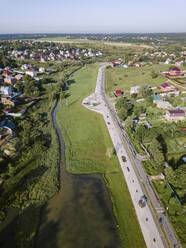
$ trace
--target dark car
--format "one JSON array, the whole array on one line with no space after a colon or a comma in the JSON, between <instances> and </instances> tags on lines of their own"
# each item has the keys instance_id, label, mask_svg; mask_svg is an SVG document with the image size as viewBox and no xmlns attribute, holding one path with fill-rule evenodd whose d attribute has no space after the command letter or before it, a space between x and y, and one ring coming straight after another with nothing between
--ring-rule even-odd
<instances>
[{"instance_id":1,"label":"dark car","mask_svg":"<svg viewBox=\"0 0 186 248\"><path fill-rule=\"evenodd\" d=\"M162 224L163 220L161 216L159 219L159 223Z\"/></svg>"},{"instance_id":2,"label":"dark car","mask_svg":"<svg viewBox=\"0 0 186 248\"><path fill-rule=\"evenodd\" d=\"M124 162L128 161L127 160L125 156L122 156L122 161Z\"/></svg>"},{"instance_id":3,"label":"dark car","mask_svg":"<svg viewBox=\"0 0 186 248\"><path fill-rule=\"evenodd\" d=\"M127 167L127 170L130 171L129 167Z\"/></svg>"}]
</instances>

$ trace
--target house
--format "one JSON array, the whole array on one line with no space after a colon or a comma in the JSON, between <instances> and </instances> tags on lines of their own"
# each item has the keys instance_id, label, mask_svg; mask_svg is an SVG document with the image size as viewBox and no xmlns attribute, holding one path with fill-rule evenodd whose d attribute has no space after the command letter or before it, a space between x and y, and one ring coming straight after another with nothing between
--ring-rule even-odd
<instances>
[{"instance_id":1,"label":"house","mask_svg":"<svg viewBox=\"0 0 186 248\"><path fill-rule=\"evenodd\" d=\"M169 64L171 60L169 59L171 58L167 58L167 60L163 63L165 64Z\"/></svg>"},{"instance_id":2,"label":"house","mask_svg":"<svg viewBox=\"0 0 186 248\"><path fill-rule=\"evenodd\" d=\"M138 120L142 120L146 118L147 116L147 114L145 113L141 113L143 114L140 114L138 118L140 119Z\"/></svg>"},{"instance_id":3,"label":"house","mask_svg":"<svg viewBox=\"0 0 186 248\"><path fill-rule=\"evenodd\" d=\"M172 105L167 101L161 101L163 102L158 102L157 104L157 108L162 109L168 109L172 107Z\"/></svg>"},{"instance_id":4,"label":"house","mask_svg":"<svg viewBox=\"0 0 186 248\"><path fill-rule=\"evenodd\" d=\"M173 88L173 89L165 91L164 91L158 94L161 95L162 97L169 96L167 97L174 96L179 96L180 91L179 90L178 88Z\"/></svg>"},{"instance_id":5,"label":"house","mask_svg":"<svg viewBox=\"0 0 186 248\"><path fill-rule=\"evenodd\" d=\"M153 103L157 104L158 103L163 101L162 97L158 94L159 95L153 95Z\"/></svg>"},{"instance_id":6,"label":"house","mask_svg":"<svg viewBox=\"0 0 186 248\"><path fill-rule=\"evenodd\" d=\"M21 66L21 70L28 70L28 68L29 68L27 64L25 64Z\"/></svg>"},{"instance_id":7,"label":"house","mask_svg":"<svg viewBox=\"0 0 186 248\"><path fill-rule=\"evenodd\" d=\"M133 65L138 68L138 67L142 67L142 64L140 63L136 63L138 64Z\"/></svg>"},{"instance_id":8,"label":"house","mask_svg":"<svg viewBox=\"0 0 186 248\"><path fill-rule=\"evenodd\" d=\"M13 91L10 87L6 86L1 86L0 89L0 94L3 95L10 95L14 92Z\"/></svg>"},{"instance_id":9,"label":"house","mask_svg":"<svg viewBox=\"0 0 186 248\"><path fill-rule=\"evenodd\" d=\"M27 70L25 74L28 75L30 75L32 77L36 77L37 76L37 72L33 69L28 69L30 70Z\"/></svg>"},{"instance_id":10,"label":"house","mask_svg":"<svg viewBox=\"0 0 186 248\"><path fill-rule=\"evenodd\" d=\"M184 76L184 72L183 74L180 69L177 67L172 68L169 72L169 76Z\"/></svg>"},{"instance_id":11,"label":"house","mask_svg":"<svg viewBox=\"0 0 186 248\"><path fill-rule=\"evenodd\" d=\"M128 65L126 64L123 65L124 68L128 68Z\"/></svg>"},{"instance_id":12,"label":"house","mask_svg":"<svg viewBox=\"0 0 186 248\"><path fill-rule=\"evenodd\" d=\"M185 116L185 111L181 109L177 109L173 110L168 110L166 113L165 118L169 121L173 121L184 120Z\"/></svg>"},{"instance_id":13,"label":"house","mask_svg":"<svg viewBox=\"0 0 186 248\"><path fill-rule=\"evenodd\" d=\"M10 85L14 85L16 82L16 78L11 76L7 76L6 78L5 76L4 82L10 84Z\"/></svg>"},{"instance_id":14,"label":"house","mask_svg":"<svg viewBox=\"0 0 186 248\"><path fill-rule=\"evenodd\" d=\"M4 95L2 95L1 98L1 103L4 105L6 105L14 107L15 105L13 101L12 101L10 96Z\"/></svg>"},{"instance_id":15,"label":"house","mask_svg":"<svg viewBox=\"0 0 186 248\"><path fill-rule=\"evenodd\" d=\"M180 58L176 60L175 65L177 66L181 66L183 64L184 60L185 59Z\"/></svg>"},{"instance_id":16,"label":"house","mask_svg":"<svg viewBox=\"0 0 186 248\"><path fill-rule=\"evenodd\" d=\"M45 68L44 67L40 67L39 70L39 72L44 73L45 72Z\"/></svg>"},{"instance_id":17,"label":"house","mask_svg":"<svg viewBox=\"0 0 186 248\"><path fill-rule=\"evenodd\" d=\"M119 96L123 95L124 92L120 90L117 90L113 93L117 96Z\"/></svg>"},{"instance_id":18,"label":"house","mask_svg":"<svg viewBox=\"0 0 186 248\"><path fill-rule=\"evenodd\" d=\"M130 90L130 94L137 94L140 87L141 86L133 86L135 87L131 87Z\"/></svg>"},{"instance_id":19,"label":"house","mask_svg":"<svg viewBox=\"0 0 186 248\"><path fill-rule=\"evenodd\" d=\"M9 70L4 70L2 74L4 77L12 75L12 72Z\"/></svg>"},{"instance_id":20,"label":"house","mask_svg":"<svg viewBox=\"0 0 186 248\"><path fill-rule=\"evenodd\" d=\"M15 76L16 80L22 80L23 75L19 74L18 74Z\"/></svg>"},{"instance_id":21,"label":"house","mask_svg":"<svg viewBox=\"0 0 186 248\"><path fill-rule=\"evenodd\" d=\"M42 63L46 62L46 58L42 56L40 58L40 62L44 62Z\"/></svg>"},{"instance_id":22,"label":"house","mask_svg":"<svg viewBox=\"0 0 186 248\"><path fill-rule=\"evenodd\" d=\"M115 62L113 61L108 64L113 68L114 66L115 68Z\"/></svg>"}]
</instances>

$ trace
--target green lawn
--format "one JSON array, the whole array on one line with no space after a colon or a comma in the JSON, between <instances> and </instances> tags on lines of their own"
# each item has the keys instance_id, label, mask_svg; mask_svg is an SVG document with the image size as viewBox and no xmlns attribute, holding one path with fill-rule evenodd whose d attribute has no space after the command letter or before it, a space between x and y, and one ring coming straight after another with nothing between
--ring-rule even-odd
<instances>
[{"instance_id":1,"label":"green lawn","mask_svg":"<svg viewBox=\"0 0 186 248\"><path fill-rule=\"evenodd\" d=\"M70 86L68 93L69 97L62 101L57 114L57 122L61 129L66 146L66 163L68 171L75 174L100 172L104 174L105 180L110 191L114 207L114 211L118 222L122 243L122 247L145 247L145 243L143 239L131 200L128 189L123 177L117 157L113 154L111 158L109 159L106 154L108 149L113 147L111 140L104 121L101 115L88 110L81 105L83 99L94 92L96 83L97 73L98 66L90 66L90 65L76 72L71 79L75 81Z\"/></svg>"},{"instance_id":2,"label":"green lawn","mask_svg":"<svg viewBox=\"0 0 186 248\"><path fill-rule=\"evenodd\" d=\"M105 87L106 93L110 93L117 89L122 89L120 90L126 91L130 90L130 87L140 85L148 85L152 87L157 86L167 81L165 77L159 74L159 71L164 71L168 70L169 66L170 65L162 65L156 64L158 65L147 65L143 67L139 68L109 68L106 70L105 79ZM158 74L157 78L152 79L151 72L154 71Z\"/></svg>"}]
</instances>

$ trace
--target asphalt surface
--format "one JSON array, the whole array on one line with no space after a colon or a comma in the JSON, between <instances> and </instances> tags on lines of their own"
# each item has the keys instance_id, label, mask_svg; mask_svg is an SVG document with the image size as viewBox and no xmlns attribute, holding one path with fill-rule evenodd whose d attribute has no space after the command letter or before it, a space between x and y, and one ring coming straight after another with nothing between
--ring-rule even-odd
<instances>
[{"instance_id":1,"label":"asphalt surface","mask_svg":"<svg viewBox=\"0 0 186 248\"><path fill-rule=\"evenodd\" d=\"M129 191L133 202L136 213L147 247L151 248L156 247L158 248L165 247L177 248L181 246L174 232L172 227L165 214L164 208L162 206L155 192L151 183L142 166L141 162L137 159L137 155L116 113L113 105L105 94L104 91L104 71L106 64L101 66L98 73L97 83L95 93L83 100L82 104L86 107L103 115L105 121L115 148L123 173L128 186ZM141 207L139 205L139 201L143 195L147 195L147 201L145 202L145 206ZM162 228L169 242L169 247L161 229ZM128 161L123 163L122 156L125 156ZM158 222L157 217L163 219L161 224ZM156 217L152 207L153 206L156 211ZM152 204L150 204L150 200Z\"/></svg>"}]
</instances>

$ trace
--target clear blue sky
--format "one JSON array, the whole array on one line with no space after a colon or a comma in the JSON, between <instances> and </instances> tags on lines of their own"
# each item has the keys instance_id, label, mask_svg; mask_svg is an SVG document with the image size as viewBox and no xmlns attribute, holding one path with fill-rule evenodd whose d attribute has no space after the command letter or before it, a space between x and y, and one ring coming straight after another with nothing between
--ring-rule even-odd
<instances>
[{"instance_id":1,"label":"clear blue sky","mask_svg":"<svg viewBox=\"0 0 186 248\"><path fill-rule=\"evenodd\" d=\"M0 16L0 33L20 33L47 32L52 33L56 32L60 33L95 32L159 32L186 32L186 0L0 0L1 11Z\"/></svg>"}]
</instances>

